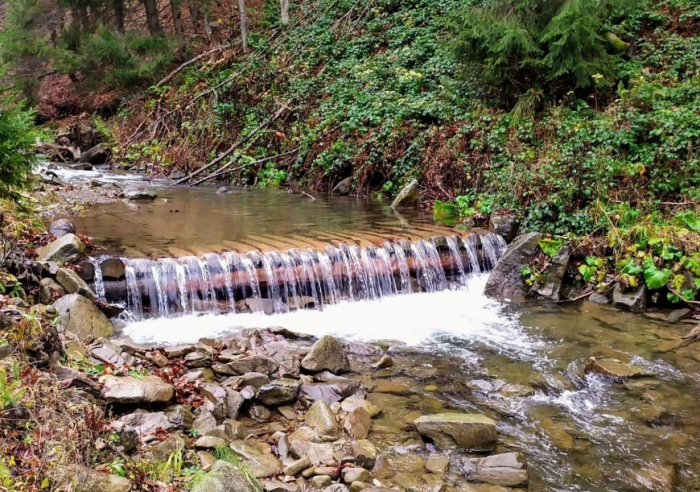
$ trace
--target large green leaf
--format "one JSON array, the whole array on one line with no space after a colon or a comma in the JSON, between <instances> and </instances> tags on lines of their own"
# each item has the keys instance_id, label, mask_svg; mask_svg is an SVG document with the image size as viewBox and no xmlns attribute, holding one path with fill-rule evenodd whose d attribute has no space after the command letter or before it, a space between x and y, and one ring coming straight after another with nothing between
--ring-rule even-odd
<instances>
[{"instance_id":1,"label":"large green leaf","mask_svg":"<svg viewBox=\"0 0 700 492\"><path fill-rule=\"evenodd\" d=\"M644 270L644 275L647 287L652 290L660 289L666 285L672 273L668 268L658 269L655 265L650 265Z\"/></svg>"},{"instance_id":2,"label":"large green leaf","mask_svg":"<svg viewBox=\"0 0 700 492\"><path fill-rule=\"evenodd\" d=\"M561 248L563 244L563 240L557 239L546 238L539 241L538 243L540 247L544 254L550 257L554 256L558 253Z\"/></svg>"}]
</instances>

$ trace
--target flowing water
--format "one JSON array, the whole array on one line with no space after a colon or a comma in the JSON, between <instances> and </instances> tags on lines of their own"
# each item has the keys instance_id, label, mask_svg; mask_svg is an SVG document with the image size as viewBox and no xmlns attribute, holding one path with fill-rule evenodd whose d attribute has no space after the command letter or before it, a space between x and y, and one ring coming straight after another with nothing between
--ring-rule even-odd
<instances>
[{"instance_id":1,"label":"flowing water","mask_svg":"<svg viewBox=\"0 0 700 492\"><path fill-rule=\"evenodd\" d=\"M77 225L80 231L91 234L107 255L127 256L125 300L133 317L123 332L138 342L180 343L220 335L244 327L280 326L314 335L335 334L346 339L368 341L389 340L398 369L386 369L376 377L391 377L410 386L423 409L449 407L486 413L499 422L499 451L520 451L528 458L531 491L700 491L700 353L694 346L671 350L692 325L674 324L590 303L507 305L483 297L487 275L505 247L495 236L454 231L433 242L431 225L422 217L396 217L382 205L355 200L319 198L315 201L271 191L240 191L212 199L211 190L162 189L162 200L135 208L117 203L91 210ZM583 367L589 357L611 356L644 368L650 375L625 381L584 374ZM97 294L109 297L111 285L108 279L95 279ZM406 425L381 416L376 423L387 427ZM410 417L414 408L405 407L393 415ZM190 210L185 221L181 212L168 212L177 207ZM416 402L407 398L395 398L398 406ZM303 305L317 309L294 309Z\"/></svg>"}]
</instances>

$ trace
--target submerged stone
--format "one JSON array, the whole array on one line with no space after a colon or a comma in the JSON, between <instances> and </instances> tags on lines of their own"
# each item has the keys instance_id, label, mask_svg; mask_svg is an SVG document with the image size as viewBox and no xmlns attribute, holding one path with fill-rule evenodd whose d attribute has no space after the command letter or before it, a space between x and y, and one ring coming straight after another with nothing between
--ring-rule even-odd
<instances>
[{"instance_id":1,"label":"submerged stone","mask_svg":"<svg viewBox=\"0 0 700 492\"><path fill-rule=\"evenodd\" d=\"M473 451L489 451L494 449L496 444L496 422L486 416L478 414L470 414L446 413L419 417L414 422L415 427L422 436L432 440L438 447L443 449L453 447L457 447Z\"/></svg>"},{"instance_id":2,"label":"submerged stone","mask_svg":"<svg viewBox=\"0 0 700 492\"><path fill-rule=\"evenodd\" d=\"M629 378L649 375L647 372L640 368L623 362L613 358L603 357L590 357L586 362L584 369L584 374L595 373L610 377L621 378Z\"/></svg>"},{"instance_id":3,"label":"submerged stone","mask_svg":"<svg viewBox=\"0 0 700 492\"><path fill-rule=\"evenodd\" d=\"M528 475L525 460L519 453L504 453L482 458L477 458L467 459L463 461L464 471L466 478L473 481L488 483L494 485L512 487L523 485L528 482Z\"/></svg>"}]
</instances>

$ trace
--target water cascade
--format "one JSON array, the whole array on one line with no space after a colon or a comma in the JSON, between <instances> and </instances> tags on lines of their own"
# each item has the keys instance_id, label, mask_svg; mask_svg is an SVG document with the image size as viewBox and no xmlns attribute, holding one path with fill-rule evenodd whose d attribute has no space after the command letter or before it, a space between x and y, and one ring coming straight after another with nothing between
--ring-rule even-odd
<instances>
[{"instance_id":1,"label":"water cascade","mask_svg":"<svg viewBox=\"0 0 700 492\"><path fill-rule=\"evenodd\" d=\"M438 236L430 239L385 241L381 245L329 244L320 249L292 249L285 251L262 251L210 253L200 257L149 259L123 259L125 273L122 279L105 279L100 266L103 259L95 260L94 286L99 296L110 302L125 303L133 318L172 317L195 313L224 313L247 312L283 313L300 308L317 308L347 300L376 300L388 296L416 292L436 292L464 286L468 275L490 270L505 249L505 242L499 235L470 233L466 236Z\"/></svg>"}]
</instances>

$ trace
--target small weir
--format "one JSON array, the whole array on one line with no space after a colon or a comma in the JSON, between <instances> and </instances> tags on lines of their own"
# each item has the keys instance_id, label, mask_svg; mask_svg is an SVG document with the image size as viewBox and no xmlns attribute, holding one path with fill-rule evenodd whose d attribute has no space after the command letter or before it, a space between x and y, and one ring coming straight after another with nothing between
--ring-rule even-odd
<instances>
[{"instance_id":1,"label":"small weir","mask_svg":"<svg viewBox=\"0 0 700 492\"><path fill-rule=\"evenodd\" d=\"M172 317L195 313L210 313L263 312L267 314L282 313L301 308L317 308L343 301L376 300L388 296L424 292L435 292L465 286L469 275L491 270L507 245L502 237L492 233L471 232L463 237L456 235L413 240L399 239L382 241L377 244L328 243L317 248L293 248L288 250L209 253L202 256L187 256L179 258L144 259L120 258L115 269L115 258L95 258L94 290L102 300L126 304L133 318Z\"/></svg>"}]
</instances>

